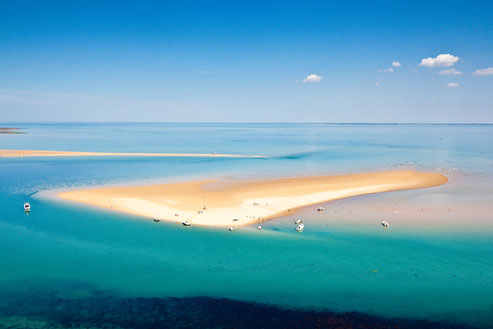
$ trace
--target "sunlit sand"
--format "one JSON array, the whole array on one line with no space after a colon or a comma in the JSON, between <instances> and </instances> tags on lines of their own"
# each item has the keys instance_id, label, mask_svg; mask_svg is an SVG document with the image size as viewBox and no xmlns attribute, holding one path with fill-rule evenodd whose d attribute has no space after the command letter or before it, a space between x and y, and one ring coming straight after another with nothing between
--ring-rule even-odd
<instances>
[{"instance_id":1,"label":"sunlit sand","mask_svg":"<svg viewBox=\"0 0 493 329\"><path fill-rule=\"evenodd\" d=\"M238 226L259 222L294 213L297 209L310 205L319 204L333 200L361 195L401 190L425 188L441 185L448 181L447 177L438 173L425 173L408 170L333 176L302 177L230 182L215 180L208 180L145 186L118 187L91 189L65 192L58 194L61 198L86 204L151 218L158 217L162 220L181 222L188 219L193 225L228 226Z\"/></svg>"},{"instance_id":2,"label":"sunlit sand","mask_svg":"<svg viewBox=\"0 0 493 329\"><path fill-rule=\"evenodd\" d=\"M185 153L125 153L91 152L81 152L59 151L30 150L0 150L0 157L60 157L65 156L69 157L78 156L122 156L145 157L226 157L249 158L265 158L265 156L255 155L222 154L210 153L201 154Z\"/></svg>"}]
</instances>

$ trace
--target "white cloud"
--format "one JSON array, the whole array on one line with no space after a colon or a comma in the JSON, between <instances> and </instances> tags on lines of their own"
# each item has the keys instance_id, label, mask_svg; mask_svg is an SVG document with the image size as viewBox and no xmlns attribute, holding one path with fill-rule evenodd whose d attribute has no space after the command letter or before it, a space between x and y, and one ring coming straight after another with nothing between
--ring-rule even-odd
<instances>
[{"instance_id":1,"label":"white cloud","mask_svg":"<svg viewBox=\"0 0 493 329\"><path fill-rule=\"evenodd\" d=\"M376 82L375 85L377 87L379 87L381 85L380 82Z\"/></svg>"},{"instance_id":2,"label":"white cloud","mask_svg":"<svg viewBox=\"0 0 493 329\"><path fill-rule=\"evenodd\" d=\"M450 87L457 87L460 85L457 83L449 83L445 86Z\"/></svg>"},{"instance_id":3,"label":"white cloud","mask_svg":"<svg viewBox=\"0 0 493 329\"><path fill-rule=\"evenodd\" d=\"M473 75L477 75L481 76L486 75L493 75L493 67L489 67L491 68L481 69L479 69L473 72Z\"/></svg>"},{"instance_id":4,"label":"white cloud","mask_svg":"<svg viewBox=\"0 0 493 329\"><path fill-rule=\"evenodd\" d=\"M463 73L459 71L458 71L454 68L449 68L451 69L447 69L437 72L437 73L441 75L460 75Z\"/></svg>"},{"instance_id":5,"label":"white cloud","mask_svg":"<svg viewBox=\"0 0 493 329\"><path fill-rule=\"evenodd\" d=\"M390 69L380 69L377 71L382 72L394 72L394 69L392 68L388 68Z\"/></svg>"},{"instance_id":6,"label":"white cloud","mask_svg":"<svg viewBox=\"0 0 493 329\"><path fill-rule=\"evenodd\" d=\"M306 78L301 81L304 83L317 83L321 81L322 79L322 77L315 74L311 74L306 77Z\"/></svg>"},{"instance_id":7,"label":"white cloud","mask_svg":"<svg viewBox=\"0 0 493 329\"><path fill-rule=\"evenodd\" d=\"M400 67L401 65L401 63L397 61L393 61L392 64L392 66L396 67Z\"/></svg>"},{"instance_id":8,"label":"white cloud","mask_svg":"<svg viewBox=\"0 0 493 329\"><path fill-rule=\"evenodd\" d=\"M440 54L434 58L430 57L422 59L421 64L420 62L419 66L434 67L448 67L452 66L459 61L459 57L451 55L452 54Z\"/></svg>"}]
</instances>

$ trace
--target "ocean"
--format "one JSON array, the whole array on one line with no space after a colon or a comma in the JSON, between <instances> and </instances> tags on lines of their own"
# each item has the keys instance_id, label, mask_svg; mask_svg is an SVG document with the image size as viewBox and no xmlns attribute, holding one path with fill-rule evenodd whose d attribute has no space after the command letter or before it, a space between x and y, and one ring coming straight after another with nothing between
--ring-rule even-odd
<instances>
[{"instance_id":1,"label":"ocean","mask_svg":"<svg viewBox=\"0 0 493 329\"><path fill-rule=\"evenodd\" d=\"M21 128L25 134L0 135L0 149L18 149L103 152L216 153L264 155L269 158L220 158L48 157L0 158L0 327L12 328L69 327L155 327L167 321L169 327L187 325L182 318L163 317L152 308L178 310L205 327L263 327L249 318L230 316L244 309L262 315L265 327L287 327L282 320L271 322L282 314L292 320L294 312L312 320L342 317L345 324L353 321L367 327L399 323L402 327L469 327L492 328L493 317L493 125L345 124L105 123L67 123L33 124L4 123L0 126ZM230 180L366 172L411 169L444 173L451 180L445 185L427 189L371 195L327 203L325 212L319 213L311 206L299 212L306 225L304 233L295 233L291 216L265 222L261 232L255 226L238 228L234 233L222 228L191 227L93 208L58 200L54 191L104 185L145 184L213 178ZM382 212L392 219L390 229L383 229L379 223ZM31 202L32 211L26 216L21 205ZM102 310L111 310L112 317L101 315ZM130 319L128 305L135 311ZM381 209L364 210L374 206Z\"/></svg>"}]
</instances>

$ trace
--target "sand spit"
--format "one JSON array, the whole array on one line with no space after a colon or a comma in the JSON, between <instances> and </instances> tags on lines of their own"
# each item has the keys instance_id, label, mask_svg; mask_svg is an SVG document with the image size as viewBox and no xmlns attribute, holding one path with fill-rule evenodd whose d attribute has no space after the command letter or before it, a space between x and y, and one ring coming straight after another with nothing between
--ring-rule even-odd
<instances>
[{"instance_id":1,"label":"sand spit","mask_svg":"<svg viewBox=\"0 0 493 329\"><path fill-rule=\"evenodd\" d=\"M100 188L65 192L58 194L61 198L90 205L142 216L149 218L158 217L162 220L181 222L188 219L193 225L226 226L237 226L251 224L294 213L296 209L311 205L354 196L400 190L426 188L441 185L448 181L447 177L439 173L426 173L407 170L372 173L330 176L303 177L231 182L225 182L218 180L210 180L143 186Z\"/></svg>"}]
</instances>

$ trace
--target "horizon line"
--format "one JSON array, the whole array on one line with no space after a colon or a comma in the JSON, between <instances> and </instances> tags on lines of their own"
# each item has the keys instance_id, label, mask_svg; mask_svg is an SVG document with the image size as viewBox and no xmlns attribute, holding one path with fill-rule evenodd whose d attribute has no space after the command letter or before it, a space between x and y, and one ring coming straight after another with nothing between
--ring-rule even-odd
<instances>
[{"instance_id":1,"label":"horizon line","mask_svg":"<svg viewBox=\"0 0 493 329\"><path fill-rule=\"evenodd\" d=\"M77 124L75 123L84 124L296 124L343 125L493 125L493 122L488 122L484 123L478 122L312 122L280 121L252 122L230 121L28 121L24 122L18 121L7 121L3 122L0 122L0 124Z\"/></svg>"}]
</instances>

